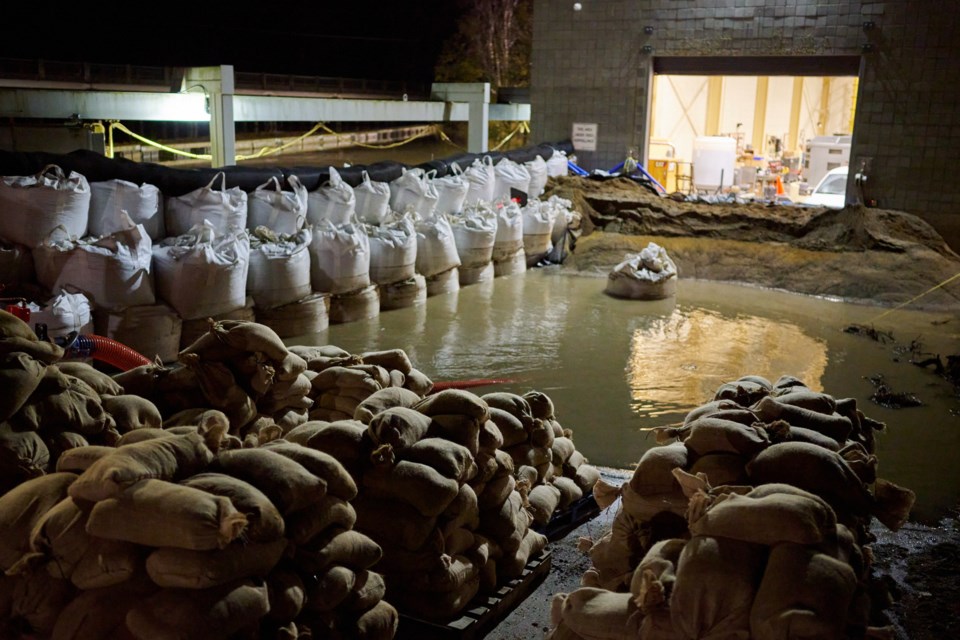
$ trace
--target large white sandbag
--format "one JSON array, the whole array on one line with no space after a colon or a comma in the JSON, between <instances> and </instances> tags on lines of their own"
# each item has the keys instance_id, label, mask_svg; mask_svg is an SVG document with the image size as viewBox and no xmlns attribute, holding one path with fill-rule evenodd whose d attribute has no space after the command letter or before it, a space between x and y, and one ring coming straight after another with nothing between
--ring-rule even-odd
<instances>
[{"instance_id":1,"label":"large white sandbag","mask_svg":"<svg viewBox=\"0 0 960 640\"><path fill-rule=\"evenodd\" d=\"M379 224L386 218L390 211L390 197L391 193L389 183L372 180L367 172L363 171L361 184L354 188L356 203L356 215L361 222L368 224Z\"/></svg>"},{"instance_id":2,"label":"large white sandbag","mask_svg":"<svg viewBox=\"0 0 960 640\"><path fill-rule=\"evenodd\" d=\"M491 260L497 233L497 214L489 203L481 203L474 206L468 206L459 215L449 216L451 226L460 261L462 267L481 267L487 265Z\"/></svg>"},{"instance_id":3,"label":"large white sandbag","mask_svg":"<svg viewBox=\"0 0 960 640\"><path fill-rule=\"evenodd\" d=\"M83 293L77 292L61 291L57 294L41 303L31 302L27 304L31 314L30 323L32 327L41 322L46 325L48 338L63 337L74 331L80 334L89 334L93 332L93 322L91 301Z\"/></svg>"},{"instance_id":4,"label":"large white sandbag","mask_svg":"<svg viewBox=\"0 0 960 640\"><path fill-rule=\"evenodd\" d=\"M261 227L252 234L250 240L250 259L247 286L247 291L253 298L258 309L268 309L295 302L309 295L311 291L310 255L309 250L313 235L310 228L301 229L298 233L291 235L275 235Z\"/></svg>"},{"instance_id":5,"label":"large white sandbag","mask_svg":"<svg viewBox=\"0 0 960 640\"><path fill-rule=\"evenodd\" d=\"M286 179L292 190L282 191L279 179L274 176L249 194L247 228L253 230L261 225L279 234L288 235L296 234L303 227L306 220L308 195L306 189L295 175L290 175Z\"/></svg>"},{"instance_id":6,"label":"large white sandbag","mask_svg":"<svg viewBox=\"0 0 960 640\"><path fill-rule=\"evenodd\" d=\"M166 304L159 303L154 305L132 306L121 310L113 311L98 309L94 311L94 326L96 334L115 340L152 360L158 358L163 362L176 362L181 344L182 321L179 315Z\"/></svg>"},{"instance_id":7,"label":"large white sandbag","mask_svg":"<svg viewBox=\"0 0 960 640\"><path fill-rule=\"evenodd\" d=\"M492 203L495 197L496 181L496 174L491 156L484 156L482 161L478 158L464 171L464 178L468 184L468 189L464 205L475 205L480 202Z\"/></svg>"},{"instance_id":8,"label":"large white sandbag","mask_svg":"<svg viewBox=\"0 0 960 640\"><path fill-rule=\"evenodd\" d=\"M521 207L516 203L511 201L507 203L499 203L496 210L497 220L497 226L496 237L493 249L493 257L495 261L514 256L518 250L523 248L523 217Z\"/></svg>"},{"instance_id":9,"label":"large white sandbag","mask_svg":"<svg viewBox=\"0 0 960 640\"><path fill-rule=\"evenodd\" d=\"M192 228L188 234L166 239L153 251L159 296L185 320L197 319L233 311L245 306L250 247L246 230L236 228L230 233L218 235L209 221Z\"/></svg>"},{"instance_id":10,"label":"large white sandbag","mask_svg":"<svg viewBox=\"0 0 960 640\"><path fill-rule=\"evenodd\" d=\"M115 179L113 180L90 183L91 194L88 233L92 236L102 236L111 234L124 228L120 212L126 212L135 224L141 224L154 242L166 236L161 194L156 186L149 184L138 185L128 181Z\"/></svg>"},{"instance_id":11,"label":"large white sandbag","mask_svg":"<svg viewBox=\"0 0 960 640\"><path fill-rule=\"evenodd\" d=\"M151 304L155 303L154 280L151 268L152 256L152 242L142 225L134 225L125 214L121 214L130 226L125 229L101 238L88 237L79 240L57 239L56 234L51 236L51 242L35 248L33 254L38 281L53 292L70 287L86 294L96 307L114 309L132 305Z\"/></svg>"},{"instance_id":12,"label":"large white sandbag","mask_svg":"<svg viewBox=\"0 0 960 640\"><path fill-rule=\"evenodd\" d=\"M73 171L67 177L59 166L48 165L34 176L7 176L0 179L0 238L32 248L42 244L57 227L62 227L68 237L78 238L87 234L90 202L90 187L85 177Z\"/></svg>"},{"instance_id":13,"label":"large white sandbag","mask_svg":"<svg viewBox=\"0 0 960 640\"><path fill-rule=\"evenodd\" d=\"M23 245L9 242L0 237L0 283L11 284L34 282L34 271L32 254L29 248Z\"/></svg>"},{"instance_id":14,"label":"large white sandbag","mask_svg":"<svg viewBox=\"0 0 960 640\"><path fill-rule=\"evenodd\" d=\"M415 226L417 239L416 266L416 272L428 277L450 270L461 265L456 243L450 223L445 215L434 215L417 222Z\"/></svg>"},{"instance_id":15,"label":"large white sandbag","mask_svg":"<svg viewBox=\"0 0 960 640\"><path fill-rule=\"evenodd\" d=\"M551 241L555 245L561 240L568 229L578 229L581 221L581 214L572 209L572 203L570 200L554 195L542 202L542 206L547 206L552 208L554 216L554 224L551 234Z\"/></svg>"},{"instance_id":16,"label":"large white sandbag","mask_svg":"<svg viewBox=\"0 0 960 640\"><path fill-rule=\"evenodd\" d=\"M495 166L495 176L494 201L513 199L513 191L529 194L531 178L530 174L526 167L507 158L502 158Z\"/></svg>"},{"instance_id":17,"label":"large white sandbag","mask_svg":"<svg viewBox=\"0 0 960 640\"><path fill-rule=\"evenodd\" d=\"M434 215L454 214L460 212L463 208L470 185L457 164L453 163L451 167L451 174L440 178L435 178L432 182L438 194L438 199L434 211Z\"/></svg>"},{"instance_id":18,"label":"large white sandbag","mask_svg":"<svg viewBox=\"0 0 960 640\"><path fill-rule=\"evenodd\" d=\"M412 215L407 214L396 216L378 226L368 226L366 230L369 237L370 255L370 280L379 285L384 285L403 281L413 277L416 269L418 242Z\"/></svg>"},{"instance_id":19,"label":"large white sandbag","mask_svg":"<svg viewBox=\"0 0 960 640\"><path fill-rule=\"evenodd\" d=\"M344 181L334 167L329 167L329 179L314 191L308 194L307 203L307 218L310 223L316 225L323 219L335 225L341 225L353 222L356 205L356 199L354 189Z\"/></svg>"},{"instance_id":20,"label":"large white sandbag","mask_svg":"<svg viewBox=\"0 0 960 640\"><path fill-rule=\"evenodd\" d=\"M432 182L435 172L425 172L421 169L415 168L409 170L405 169L400 177L389 183L391 192L390 207L399 214L410 210L423 217L430 215L435 208L438 200L438 193Z\"/></svg>"},{"instance_id":21,"label":"large white sandbag","mask_svg":"<svg viewBox=\"0 0 960 640\"><path fill-rule=\"evenodd\" d=\"M528 266L534 266L549 252L552 246L551 241L555 213L552 206L546 206L537 199L532 199L522 208L523 222L523 244Z\"/></svg>"},{"instance_id":22,"label":"large white sandbag","mask_svg":"<svg viewBox=\"0 0 960 640\"><path fill-rule=\"evenodd\" d=\"M358 224L334 225L326 220L322 220L313 227L313 237L310 247L312 287L314 291L338 294L350 292L369 286L370 246L368 237L364 229Z\"/></svg>"},{"instance_id":23,"label":"large white sandbag","mask_svg":"<svg viewBox=\"0 0 960 640\"><path fill-rule=\"evenodd\" d=\"M230 233L233 226L239 229L246 229L248 197L246 193L238 187L227 189L225 172L218 172L207 185L181 196L168 198L165 207L165 219L167 234L173 237L190 234L192 229L206 220L218 236ZM214 185L220 179L220 188L215 190Z\"/></svg>"},{"instance_id":24,"label":"large white sandbag","mask_svg":"<svg viewBox=\"0 0 960 640\"><path fill-rule=\"evenodd\" d=\"M546 160L547 172L548 177L559 177L568 175L569 169L567 156L565 152L560 150L554 150L550 158Z\"/></svg>"},{"instance_id":25,"label":"large white sandbag","mask_svg":"<svg viewBox=\"0 0 960 640\"><path fill-rule=\"evenodd\" d=\"M522 165L527 169L530 177L528 195L531 198L538 198L543 192L548 178L546 161L538 154L534 160L526 162Z\"/></svg>"}]
</instances>

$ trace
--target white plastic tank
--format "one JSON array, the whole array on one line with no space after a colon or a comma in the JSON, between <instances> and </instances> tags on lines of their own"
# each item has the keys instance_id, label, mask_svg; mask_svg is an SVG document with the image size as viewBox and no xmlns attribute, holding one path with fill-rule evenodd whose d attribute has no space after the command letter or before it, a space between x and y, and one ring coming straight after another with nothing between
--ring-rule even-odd
<instances>
[{"instance_id":1,"label":"white plastic tank","mask_svg":"<svg viewBox=\"0 0 960 640\"><path fill-rule=\"evenodd\" d=\"M735 178L736 140L732 138L723 136L704 136L695 138L692 157L694 186L698 189L715 190L719 187L728 188L734 184Z\"/></svg>"}]
</instances>

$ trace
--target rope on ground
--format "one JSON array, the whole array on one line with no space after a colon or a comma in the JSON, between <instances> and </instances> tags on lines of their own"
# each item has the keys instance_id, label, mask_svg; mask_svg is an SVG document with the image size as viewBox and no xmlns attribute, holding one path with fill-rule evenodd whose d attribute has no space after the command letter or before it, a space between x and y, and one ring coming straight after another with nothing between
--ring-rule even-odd
<instances>
[{"instance_id":1,"label":"rope on ground","mask_svg":"<svg viewBox=\"0 0 960 640\"><path fill-rule=\"evenodd\" d=\"M872 320L871 324L876 322L888 315L897 311L909 305L937 289L942 287L959 278L960 278L960 271L958 273L938 284L934 286L908 301L901 304L879 315Z\"/></svg>"},{"instance_id":2,"label":"rope on ground","mask_svg":"<svg viewBox=\"0 0 960 640\"><path fill-rule=\"evenodd\" d=\"M112 135L114 129L118 130L138 140L143 143L168 152L194 159L207 160L212 160L211 154L196 154L176 149L154 141L135 133L121 123L113 120L109 125L109 150L108 157L113 157L114 153Z\"/></svg>"}]
</instances>

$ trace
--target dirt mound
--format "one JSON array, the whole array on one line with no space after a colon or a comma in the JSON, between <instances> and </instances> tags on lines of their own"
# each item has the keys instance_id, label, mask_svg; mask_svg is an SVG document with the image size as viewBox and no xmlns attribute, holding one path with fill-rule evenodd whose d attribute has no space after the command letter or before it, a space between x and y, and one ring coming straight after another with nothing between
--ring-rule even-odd
<instances>
[{"instance_id":1,"label":"dirt mound","mask_svg":"<svg viewBox=\"0 0 960 640\"><path fill-rule=\"evenodd\" d=\"M655 195L644 186L625 178L605 180L566 177L552 180L543 198L555 195L569 199L583 216L583 235L575 245L567 268L603 276L628 253L635 253L652 241L664 246L677 265L680 277L739 282L809 294L888 305L903 304L960 273L960 258L931 226L913 214L858 206L838 210L779 205L681 202ZM960 280L936 289L913 305L917 308L960 308Z\"/></svg>"}]
</instances>

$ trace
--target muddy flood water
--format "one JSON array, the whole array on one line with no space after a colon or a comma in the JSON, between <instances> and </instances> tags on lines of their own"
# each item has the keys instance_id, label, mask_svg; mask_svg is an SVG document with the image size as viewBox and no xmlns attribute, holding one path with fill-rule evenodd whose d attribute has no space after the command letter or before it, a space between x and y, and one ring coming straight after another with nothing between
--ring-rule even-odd
<instances>
[{"instance_id":1,"label":"muddy flood water","mask_svg":"<svg viewBox=\"0 0 960 640\"><path fill-rule=\"evenodd\" d=\"M774 379L787 374L838 398L855 397L863 413L888 425L878 436L879 475L916 491L917 500L911 519L933 523L960 505L960 401L951 385L932 371L910 363L912 342L928 354L954 354L960 352L960 320L955 315L901 310L879 317L889 310L710 281L680 280L675 299L650 302L613 299L603 293L604 279L569 274L554 266L463 288L459 292L432 297L420 306L385 312L370 320L332 326L322 333L292 343L336 345L352 352L396 348L405 349L416 367L437 381L508 377L512 382L472 389L480 395L496 389L521 393L536 388L552 397L560 424L571 429L578 449L595 465L629 469L655 441L647 428L679 422L689 410L710 400L719 385L750 373ZM876 388L870 377L880 376L891 391L915 394L924 405L888 410L869 400ZM881 341L843 330L852 325L870 326L895 338Z\"/></svg>"}]
</instances>

